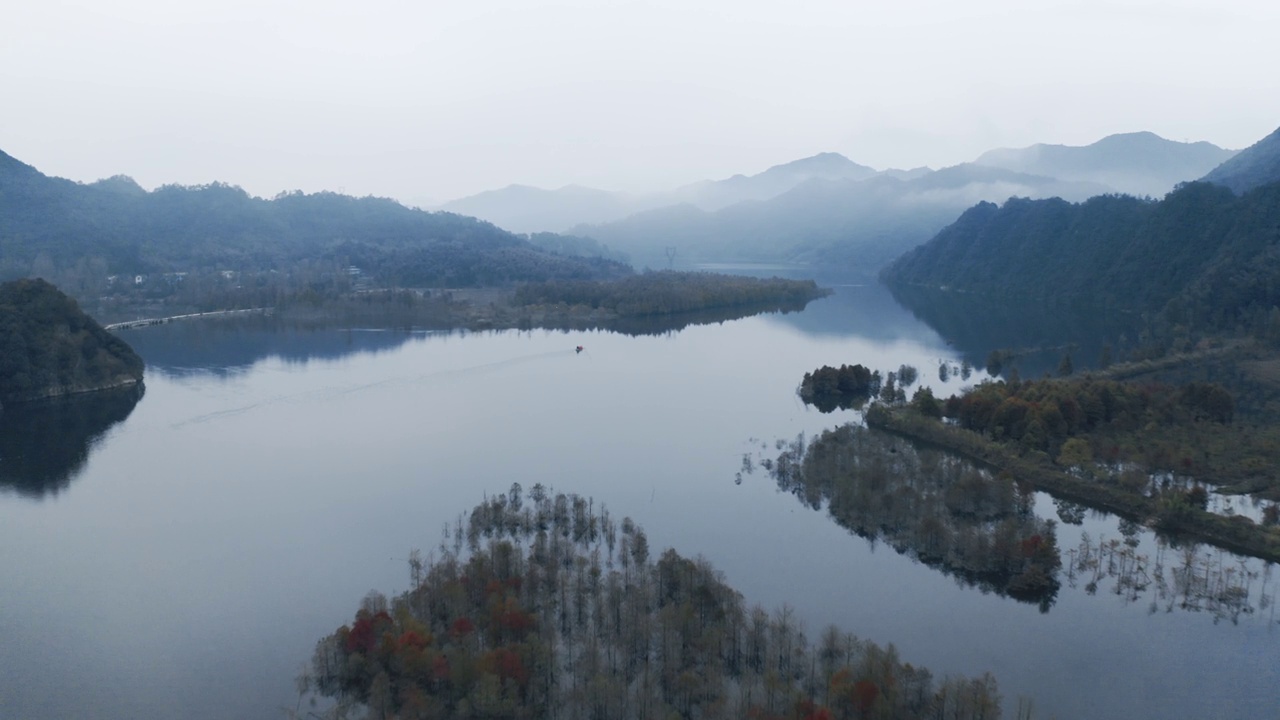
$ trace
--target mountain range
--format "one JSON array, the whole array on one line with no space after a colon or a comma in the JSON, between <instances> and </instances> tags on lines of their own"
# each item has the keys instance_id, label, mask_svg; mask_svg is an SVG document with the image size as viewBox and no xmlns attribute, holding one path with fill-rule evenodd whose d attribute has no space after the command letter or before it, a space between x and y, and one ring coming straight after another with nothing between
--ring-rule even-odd
<instances>
[{"instance_id":1,"label":"mountain range","mask_svg":"<svg viewBox=\"0 0 1280 720\"><path fill-rule=\"evenodd\" d=\"M594 239L617 251L628 253L636 265L667 265L671 247L683 263L732 260L769 262L840 263L872 272L903 252L929 239L971 205L981 201L1000 202L1012 197L1057 197L1077 201L1106 193L1161 197L1180 182L1198 178L1235 154L1206 142L1180 143L1144 132L1109 136L1088 146L1034 145L1026 148L993 150L968 163L938 170L926 169L877 171L830 152L769 168L757 174L696 183L665 192L642 195L615 193L578 187L547 190L516 186L453 201L442 208L473 215L517 231L556 230Z\"/></svg>"},{"instance_id":2,"label":"mountain range","mask_svg":"<svg viewBox=\"0 0 1280 720\"><path fill-rule=\"evenodd\" d=\"M1110 191L1138 196L1163 197L1179 183L1198 178L1232 157L1235 153L1207 142L1183 143L1166 140L1151 132L1137 132L1108 136L1090 145L1078 147L1060 145L1038 144L1019 149L999 149L986 152L973 161L975 165L1001 168L1017 172L1050 177L1068 181L1089 182L1108 187Z\"/></svg>"},{"instance_id":3,"label":"mountain range","mask_svg":"<svg viewBox=\"0 0 1280 720\"><path fill-rule=\"evenodd\" d=\"M385 198L357 198L331 193L286 193L269 200L251 196L239 187L222 183L198 186L167 185L148 192L123 175L85 184L45 175L32 167L0 151L0 280L33 276L46 277L77 297L95 297L110 276L170 275L172 280L202 271L207 275L245 273L310 282L305 276L330 276L353 265L383 285L459 287L531 280L614 277L631 272L624 264L551 252L490 223L452 213L415 211ZM562 247L584 246L581 240Z\"/></svg>"},{"instance_id":4,"label":"mountain range","mask_svg":"<svg viewBox=\"0 0 1280 720\"><path fill-rule=\"evenodd\" d=\"M548 190L522 185L513 185L444 203L439 209L480 218L515 232L532 233L545 231L558 232L574 226L609 223L646 210L686 204L705 211L712 211L738 203L773 198L811 179L865 179L877 173L873 169L853 162L835 152L821 154L775 166L755 175L737 175L718 181L706 180L682 186L670 191L646 194L618 193L573 185L554 190Z\"/></svg>"}]
</instances>

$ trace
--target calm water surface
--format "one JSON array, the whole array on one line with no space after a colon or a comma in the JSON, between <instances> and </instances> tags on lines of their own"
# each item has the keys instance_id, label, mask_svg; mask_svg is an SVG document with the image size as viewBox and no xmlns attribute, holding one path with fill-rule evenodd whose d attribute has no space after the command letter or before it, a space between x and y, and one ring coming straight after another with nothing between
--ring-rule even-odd
<instances>
[{"instance_id":1,"label":"calm water surface","mask_svg":"<svg viewBox=\"0 0 1280 720\"><path fill-rule=\"evenodd\" d=\"M882 545L872 546L782 491L763 473L736 478L744 455L778 439L814 433L858 417L851 412L823 415L800 404L794 392L802 374L822 364L859 363L888 370L910 362L937 392L954 393L966 382L938 382L937 363L959 354L877 287L850 286L796 314L761 316L648 337L592 332L417 333L401 331L271 330L238 323L173 324L124 334L148 362L145 394L131 412L97 413L104 419L51 449L31 432L0 448L0 718L274 718L297 701L292 682L319 638L348 621L367 591L400 592L408 586L407 553L439 544L442 527L489 494L538 483L586 495L643 524L654 546L707 556L751 602L794 605L813 636L829 622L898 648L904 659L944 674L995 672L1010 716L1019 695L1034 698L1038 718L1280 717L1280 625L1268 598L1278 583L1260 563L1248 563L1252 611L1234 618L1116 595L1105 582L1094 595L1066 584L1050 611L967 587ZM1063 526L1058 545L1072 548L1080 531L1119 538L1114 520L1090 514L1081 527ZM1036 510L1051 518L1054 505L1040 497ZM41 451L78 457L34 461ZM1143 534L1142 549L1155 553L1153 539Z\"/></svg>"}]
</instances>

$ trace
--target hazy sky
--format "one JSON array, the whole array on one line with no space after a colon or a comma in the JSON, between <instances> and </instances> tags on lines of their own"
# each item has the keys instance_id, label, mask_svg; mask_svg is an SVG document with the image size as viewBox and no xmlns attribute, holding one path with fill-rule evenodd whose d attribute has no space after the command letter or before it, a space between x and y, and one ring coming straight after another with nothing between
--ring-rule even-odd
<instances>
[{"instance_id":1,"label":"hazy sky","mask_svg":"<svg viewBox=\"0 0 1280 720\"><path fill-rule=\"evenodd\" d=\"M1055 2L1032 0L814 1L416 0L217 0L17 0L7 3L0 26L0 149L50 174L87 182L123 172L146 186L227 181L263 197L294 189L388 196L415 203L449 199L516 182L550 188L573 183L620 190L661 189L701 179L748 173L824 150L876 167L944 166L972 159L986 149L1043 143L1086 144L1112 133L1147 129L1174 140L1206 140L1225 147L1245 147L1280 126L1280 4L1270 0Z\"/></svg>"}]
</instances>

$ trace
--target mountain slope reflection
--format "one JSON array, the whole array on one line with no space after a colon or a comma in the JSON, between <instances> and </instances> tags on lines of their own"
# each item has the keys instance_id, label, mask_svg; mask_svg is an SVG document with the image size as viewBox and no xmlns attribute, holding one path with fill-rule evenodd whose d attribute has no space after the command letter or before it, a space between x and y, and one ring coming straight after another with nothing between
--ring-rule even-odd
<instances>
[{"instance_id":1,"label":"mountain slope reflection","mask_svg":"<svg viewBox=\"0 0 1280 720\"><path fill-rule=\"evenodd\" d=\"M91 393L51 401L7 406L0 415L0 490L8 490L29 498L42 499L66 490L83 469L93 449L110 429L127 418L143 395L143 387L139 385L132 388Z\"/></svg>"},{"instance_id":2,"label":"mountain slope reflection","mask_svg":"<svg viewBox=\"0 0 1280 720\"><path fill-rule=\"evenodd\" d=\"M1012 350L1020 375L1025 378L1056 371L1065 353L1070 353L1077 368L1092 366L1105 354L1117 359L1137 351L1142 321L1139 317L1105 308L1082 305L1063 306L1016 300L1009 301L914 286L893 286L889 289L895 299L959 350L974 367L984 367L990 352L999 349Z\"/></svg>"}]
</instances>

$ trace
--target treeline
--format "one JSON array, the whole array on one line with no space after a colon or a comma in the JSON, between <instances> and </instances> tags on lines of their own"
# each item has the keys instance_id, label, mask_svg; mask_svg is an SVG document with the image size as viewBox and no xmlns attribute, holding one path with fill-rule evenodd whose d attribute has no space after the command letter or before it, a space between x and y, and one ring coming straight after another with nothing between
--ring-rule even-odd
<instances>
[{"instance_id":1,"label":"treeline","mask_svg":"<svg viewBox=\"0 0 1280 720\"><path fill-rule=\"evenodd\" d=\"M142 380L144 363L124 341L108 332L80 310L76 302L44 280L19 280L0 284L0 402L6 403L138 383Z\"/></svg>"},{"instance_id":2,"label":"treeline","mask_svg":"<svg viewBox=\"0 0 1280 720\"><path fill-rule=\"evenodd\" d=\"M624 316L671 314L742 305L758 305L775 303L781 306L810 300L828 294L812 280L792 280L774 277L769 279L701 272L651 271L609 282L593 281L553 281L527 284L516 290L515 303L522 305L540 305L563 304L606 310Z\"/></svg>"},{"instance_id":3,"label":"treeline","mask_svg":"<svg viewBox=\"0 0 1280 720\"><path fill-rule=\"evenodd\" d=\"M1047 454L1063 466L1091 468L1095 461L1110 465L1134 462L1147 470L1128 480L1138 490L1146 487L1150 473L1162 472L1197 478L1217 485L1255 475L1258 464L1280 459L1280 447L1267 447L1268 434L1259 435L1233 425L1234 402L1230 393L1218 384L1194 382L1178 386L1150 383L1129 383L1089 378L984 383L963 394L945 399L941 412L960 426L992 440Z\"/></svg>"},{"instance_id":4,"label":"treeline","mask_svg":"<svg viewBox=\"0 0 1280 720\"><path fill-rule=\"evenodd\" d=\"M806 718L997 718L1001 702L993 677L934 679L928 671L900 661L893 646L883 648L832 627L811 640L789 607L772 612L749 607L704 559L686 559L669 549L653 559L644 531L626 518L620 524L588 498L550 493L538 484L527 495L517 483L509 493L485 501L451 529L431 560L411 556L412 589L390 602L375 593L366 598L352 623L319 642L308 681L320 695L338 698L334 715L363 707L371 718Z\"/></svg>"},{"instance_id":5,"label":"treeline","mask_svg":"<svg viewBox=\"0 0 1280 720\"><path fill-rule=\"evenodd\" d=\"M1123 196L1099 196L1075 205L1059 199L1039 200L1011 199L1000 207L987 202L975 206L925 244L902 256L881 273L887 282L941 287L1013 302L1027 299L1064 304L1085 302L1152 315L1152 328L1174 335L1246 331L1280 340L1280 257L1273 250L1280 221L1280 183L1267 184L1238 197L1227 187L1200 182L1183 184L1159 202Z\"/></svg>"},{"instance_id":6,"label":"treeline","mask_svg":"<svg viewBox=\"0 0 1280 720\"><path fill-rule=\"evenodd\" d=\"M806 444L802 436L785 447L776 459L761 462L781 488L816 510L825 506L835 522L867 540L884 542L894 549L982 589L1037 604L1046 612L1056 597L1060 564L1055 522L1035 516L1031 489L1018 486L1008 474L995 475L939 450L917 446L882 432L851 424L824 432Z\"/></svg>"}]
</instances>

